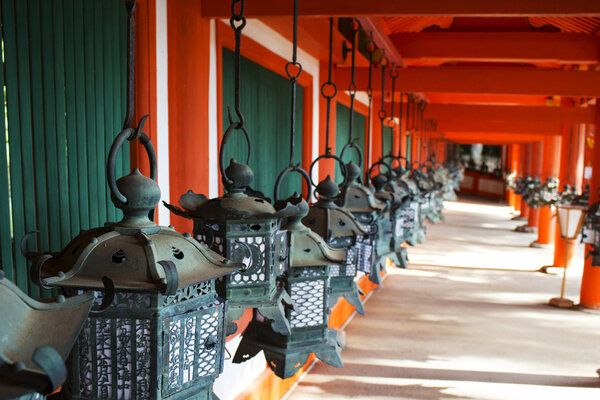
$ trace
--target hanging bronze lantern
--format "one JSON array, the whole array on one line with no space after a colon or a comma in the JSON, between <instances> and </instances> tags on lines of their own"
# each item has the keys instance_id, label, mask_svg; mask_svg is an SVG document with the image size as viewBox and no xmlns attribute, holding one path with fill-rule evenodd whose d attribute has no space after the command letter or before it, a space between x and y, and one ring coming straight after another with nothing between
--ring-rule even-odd
<instances>
[{"instance_id":1,"label":"hanging bronze lantern","mask_svg":"<svg viewBox=\"0 0 600 400\"><path fill-rule=\"evenodd\" d=\"M402 209L406 208L406 204L409 197L408 193L393 185L395 173L388 166L388 171L387 175L381 172L370 180L375 190L374 196L387 205L386 218L381 218L380 221L376 251L376 255L382 264L385 257L389 257L394 264L402 268L407 268L407 259L406 248L401 245L405 242L403 222ZM381 161L372 165L371 170L378 165L385 164Z\"/></svg>"},{"instance_id":2,"label":"hanging bronze lantern","mask_svg":"<svg viewBox=\"0 0 600 400\"><path fill-rule=\"evenodd\" d=\"M356 276L358 264L358 255L357 242L359 236L365 236L369 234L368 230L354 218L351 212L334 204L339 191L337 184L329 176L317 185L316 191L319 196L317 202L313 204L308 213L302 220L304 224L323 238L327 244L334 248L346 250L346 262L342 265L333 265L330 269L331 283L330 306L335 305L339 297L343 297L351 304L357 308L357 312L364 315L364 309L360 297L362 292L354 280Z\"/></svg>"},{"instance_id":3,"label":"hanging bronze lantern","mask_svg":"<svg viewBox=\"0 0 600 400\"><path fill-rule=\"evenodd\" d=\"M242 316L245 308L256 308L261 315L270 321L274 330L287 335L290 331L289 323L285 317L285 304L292 305L291 300L286 290L277 283L277 277L284 272L287 261L285 231L280 229L281 219L273 207L264 199L246 195L245 190L252 180L252 171L247 165L238 163L232 160L224 175L229 181L225 186L226 194L222 197L210 200L204 196L189 192L181 197L180 204L185 212L173 206L167 207L177 214L194 220L194 236L201 243L227 258L244 264L244 268L219 280L216 285L220 295L229 300L229 310L227 316L229 334L235 333L237 327L233 322Z\"/></svg>"},{"instance_id":4,"label":"hanging bronze lantern","mask_svg":"<svg viewBox=\"0 0 600 400\"><path fill-rule=\"evenodd\" d=\"M378 200L367 186L363 185L359 182L360 174L360 168L352 162L345 165L348 176L347 182L341 188L339 195L337 196L336 203L351 213L367 232L366 234L358 235L356 239L357 257L357 266L358 270L369 275L369 279L376 284L380 284L381 280L382 264L375 259L375 249L378 232L381 223L385 220L389 220L389 215L384 217L382 214L385 208L385 204Z\"/></svg>"},{"instance_id":5,"label":"hanging bronze lantern","mask_svg":"<svg viewBox=\"0 0 600 400\"><path fill-rule=\"evenodd\" d=\"M94 297L91 293L66 299L61 294L52 302L38 302L29 297L4 277L4 273L0 269L0 315L3 322L0 326L0 398L43 399L42 394L47 395L57 390L67 377L67 371L64 361L72 347L90 310Z\"/></svg>"},{"instance_id":6,"label":"hanging bronze lantern","mask_svg":"<svg viewBox=\"0 0 600 400\"><path fill-rule=\"evenodd\" d=\"M269 320L274 331L283 334L290 334L290 325L285 316L286 305L293 305L287 290L277 283L277 277L284 272L287 261L286 233L280 229L281 220L280 216L265 198L252 196L249 187L253 179L253 173L248 165L251 153L250 139L244 124L244 118L240 109L240 50L241 32L246 23L243 13L244 7L244 0L234 0L232 6L233 13L237 2L240 3L240 13L231 17L230 24L235 34L236 47L235 56L235 112L239 121L234 121L230 109L229 116L230 124L223 136L219 156L219 166L225 193L222 197L208 200L204 195L196 194L191 191L181 197L180 202L183 210L173 206L165 204L173 213L194 220L194 235L197 240L225 257L244 264L243 269L219 280L216 285L220 295L229 300L229 310L227 316L227 333L232 334L238 330L234 321L242 316L246 308L254 308L265 318ZM242 131L248 147L248 155L245 163L239 163L232 159L226 170L224 166L224 155L229 136L235 131Z\"/></svg>"},{"instance_id":7,"label":"hanging bronze lantern","mask_svg":"<svg viewBox=\"0 0 600 400\"><path fill-rule=\"evenodd\" d=\"M239 363L249 359L263 349L269 367L281 378L285 379L294 375L306 362L311 352L323 361L338 368L343 365L340 354L342 347L336 330L328 328L330 285L330 269L342 266L346 260L346 251L342 249L335 249L327 245L321 237L302 224L301 219L308 214L308 203L297 194L285 201L276 203L276 207L294 210L283 226L287 231L288 237L289 268L281 278L283 284L292 297L295 307L286 309L286 316L290 322L292 332L288 335L283 335L272 330L269 324L256 315L246 330L233 361Z\"/></svg>"},{"instance_id":8,"label":"hanging bronze lantern","mask_svg":"<svg viewBox=\"0 0 600 400\"><path fill-rule=\"evenodd\" d=\"M212 384L222 369L225 336L224 321L226 302L217 296L213 280L238 270L242 265L230 261L200 245L188 234L181 234L169 227L157 226L149 217L160 199L160 189L154 180L156 176L156 158L153 146L142 129L144 118L136 130L129 128L119 134L112 145L107 162L107 178L113 202L125 214L120 222L82 232L61 253L40 255L33 260L32 272L43 286L60 288L69 295L91 292L97 293L102 307L86 320L70 359L69 386L74 399L112 398L117 399L178 399L183 398L212 399ZM152 180L144 176L137 170L115 182L114 170L117 153L125 140L140 140L149 155Z\"/></svg>"}]
</instances>

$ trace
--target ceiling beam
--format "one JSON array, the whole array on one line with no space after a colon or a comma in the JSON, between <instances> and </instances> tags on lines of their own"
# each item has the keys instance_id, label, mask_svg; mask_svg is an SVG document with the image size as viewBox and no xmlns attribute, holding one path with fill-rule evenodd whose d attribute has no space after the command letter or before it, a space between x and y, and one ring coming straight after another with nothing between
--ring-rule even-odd
<instances>
[{"instance_id":1,"label":"ceiling beam","mask_svg":"<svg viewBox=\"0 0 600 400\"><path fill-rule=\"evenodd\" d=\"M396 90L406 92L426 92L453 93L532 95L549 95L580 97L600 97L600 71L572 71L529 68L494 67L415 67L398 69L398 77L396 81ZM357 68L355 81L358 90L365 91L368 85L368 68ZM350 80L350 71L346 68L338 68L335 74L335 83L342 82L346 85ZM381 68L376 68L373 72L373 85L374 91L380 90L381 74Z\"/></svg>"},{"instance_id":2,"label":"ceiling beam","mask_svg":"<svg viewBox=\"0 0 600 400\"><path fill-rule=\"evenodd\" d=\"M456 0L449 1L429 0L410 1L404 0L379 0L375 1L353 0L302 0L298 5L299 15L318 17L328 17L332 16L343 17L372 16L446 16L482 17L567 16L584 16L595 17L600 16L600 2L596 0ZM254 0L245 2L245 17L258 17L292 15L293 3L288 1L274 0ZM203 16L214 18L228 18L231 14L231 3L226 1L202 0L201 7Z\"/></svg>"},{"instance_id":3,"label":"ceiling beam","mask_svg":"<svg viewBox=\"0 0 600 400\"><path fill-rule=\"evenodd\" d=\"M544 140L544 135L528 134L496 133L488 133L482 132L475 134L473 133L457 132L445 133L442 135L432 135L431 138L439 139L439 138L457 142L470 144L477 143L502 145L500 144L519 143L530 143Z\"/></svg>"},{"instance_id":4,"label":"ceiling beam","mask_svg":"<svg viewBox=\"0 0 600 400\"><path fill-rule=\"evenodd\" d=\"M518 122L496 121L440 121L437 126L437 131L447 133L453 132L472 133L504 133L525 134L548 135L559 135L562 133L560 124L555 124L543 122Z\"/></svg>"},{"instance_id":5,"label":"ceiling beam","mask_svg":"<svg viewBox=\"0 0 600 400\"><path fill-rule=\"evenodd\" d=\"M443 104L429 103L425 110L425 118L443 121L493 121L536 122L573 124L582 123L590 124L595 122L595 107L557 107L535 106L499 106L477 105L449 104Z\"/></svg>"},{"instance_id":6,"label":"ceiling beam","mask_svg":"<svg viewBox=\"0 0 600 400\"><path fill-rule=\"evenodd\" d=\"M600 37L594 35L565 33L533 32L424 32L420 33L399 33L391 35L390 39L409 64L422 60L435 60L441 63L455 61L478 62L552 63L567 64L597 64L600 60Z\"/></svg>"}]
</instances>

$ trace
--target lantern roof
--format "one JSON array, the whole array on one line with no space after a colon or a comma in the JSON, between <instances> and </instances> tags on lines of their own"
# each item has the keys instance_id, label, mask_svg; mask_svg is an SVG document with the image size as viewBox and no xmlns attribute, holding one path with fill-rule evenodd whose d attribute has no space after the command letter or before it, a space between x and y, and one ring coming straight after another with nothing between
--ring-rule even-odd
<instances>
[{"instance_id":1,"label":"lantern roof","mask_svg":"<svg viewBox=\"0 0 600 400\"><path fill-rule=\"evenodd\" d=\"M328 245L323 238L303 224L301 220L308 214L309 210L308 203L298 194L294 193L291 197L282 202L276 203L276 208L281 208L285 206L289 209L293 206L294 211L290 212L282 227L288 231L290 236L289 244L290 248L289 256L291 268L298 267L303 267L320 266L332 264L343 264L346 260L346 251L341 249L336 249Z\"/></svg>"},{"instance_id":2,"label":"lantern roof","mask_svg":"<svg viewBox=\"0 0 600 400\"><path fill-rule=\"evenodd\" d=\"M338 186L329 175L317 185L316 191L319 196L317 201L310 209L308 213L301 221L312 230L327 240L332 237L343 237L369 234L367 228L357 221L350 211L342 207L337 206L334 201L339 192Z\"/></svg>"},{"instance_id":3,"label":"lantern roof","mask_svg":"<svg viewBox=\"0 0 600 400\"><path fill-rule=\"evenodd\" d=\"M109 154L107 179L111 190L111 198L116 207L122 209L124 216L120 222L107 224L103 227L84 231L70 242L65 249L58 253L38 255L34 260L33 271L43 285L95 289L106 288L105 277L110 280L115 289L128 290L159 291L168 294L174 293L176 289L219 277L241 268L243 264L232 262L196 242L189 233L182 234L169 227L158 226L149 218L160 199L160 188L154 180L141 174L137 168L130 174L114 182L114 159L123 141L133 139L127 130L117 136ZM151 171L156 171L156 159L153 146L146 135L142 133L142 140L150 157Z\"/></svg>"},{"instance_id":4,"label":"lantern roof","mask_svg":"<svg viewBox=\"0 0 600 400\"><path fill-rule=\"evenodd\" d=\"M0 387L2 387L2 395L11 398L35 391L47 394L57 389L66 377L66 369L63 361L69 353L96 296L90 293L65 299L63 296L58 296L54 302L39 302L32 299L25 294L10 281L4 278L4 273L0 270L0 307L4 322L0 326L0 367L4 364L4 373L0 374ZM6 364L12 365L10 369Z\"/></svg>"},{"instance_id":5,"label":"lantern roof","mask_svg":"<svg viewBox=\"0 0 600 400\"><path fill-rule=\"evenodd\" d=\"M347 183L342 187L340 192L337 197L336 203L351 212L357 212L364 213L382 211L386 206L376 198L370 188L364 185L360 181L360 168L352 161L346 164L347 178Z\"/></svg>"},{"instance_id":6,"label":"lantern roof","mask_svg":"<svg viewBox=\"0 0 600 400\"><path fill-rule=\"evenodd\" d=\"M408 195L407 191L401 195L393 191L393 187L388 183L393 182L393 181L383 174L380 173L374 177L373 177L371 181L375 189L375 197L381 201L385 202L389 202L391 208L393 209L399 206ZM392 190L385 190L387 186Z\"/></svg>"},{"instance_id":7,"label":"lantern roof","mask_svg":"<svg viewBox=\"0 0 600 400\"><path fill-rule=\"evenodd\" d=\"M280 216L266 198L247 195L253 176L253 172L248 166L231 159L230 163L226 170L226 174L230 181L224 185L227 192L221 197L210 199L201 194L197 194L190 190L182 196L179 201L182 209L165 203L166 207L177 215L192 219L197 218L207 221L224 222L229 220L262 219L270 219L279 218Z\"/></svg>"}]
</instances>

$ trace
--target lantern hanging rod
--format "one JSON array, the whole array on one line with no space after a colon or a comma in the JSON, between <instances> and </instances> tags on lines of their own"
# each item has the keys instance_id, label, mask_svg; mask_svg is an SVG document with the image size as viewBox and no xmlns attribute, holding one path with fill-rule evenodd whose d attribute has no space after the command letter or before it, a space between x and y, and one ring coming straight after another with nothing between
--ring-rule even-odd
<instances>
[{"instance_id":1,"label":"lantern hanging rod","mask_svg":"<svg viewBox=\"0 0 600 400\"><path fill-rule=\"evenodd\" d=\"M135 19L134 15L136 4L136 0L126 0L126 8L128 17L127 26L128 35L127 40L127 71L126 114L122 129L133 128L135 89Z\"/></svg>"}]
</instances>

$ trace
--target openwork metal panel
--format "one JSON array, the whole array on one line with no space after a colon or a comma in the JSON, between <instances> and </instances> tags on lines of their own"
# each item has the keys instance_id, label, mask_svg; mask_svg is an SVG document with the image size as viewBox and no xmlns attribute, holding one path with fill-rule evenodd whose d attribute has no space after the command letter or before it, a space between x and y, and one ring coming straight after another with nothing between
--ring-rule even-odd
<instances>
[{"instance_id":1,"label":"openwork metal panel","mask_svg":"<svg viewBox=\"0 0 600 400\"><path fill-rule=\"evenodd\" d=\"M371 272L371 267L373 262L374 252L374 241L375 239L373 235L359 235L357 238L357 243L356 245L358 257L358 270L367 274Z\"/></svg>"},{"instance_id":2,"label":"openwork metal panel","mask_svg":"<svg viewBox=\"0 0 600 400\"><path fill-rule=\"evenodd\" d=\"M295 282L291 283L290 288L290 294L295 306L290 315L292 328L302 328L323 325L324 321L325 287L325 279L311 280Z\"/></svg>"},{"instance_id":3,"label":"openwork metal panel","mask_svg":"<svg viewBox=\"0 0 600 400\"><path fill-rule=\"evenodd\" d=\"M197 311L178 315L165 319L163 323L164 345L164 362L168 367L168 374L163 381L163 392L166 397L194 386L200 381L206 383L216 378L221 370L221 347L218 345L224 318L224 305L220 300L215 303Z\"/></svg>"}]
</instances>

